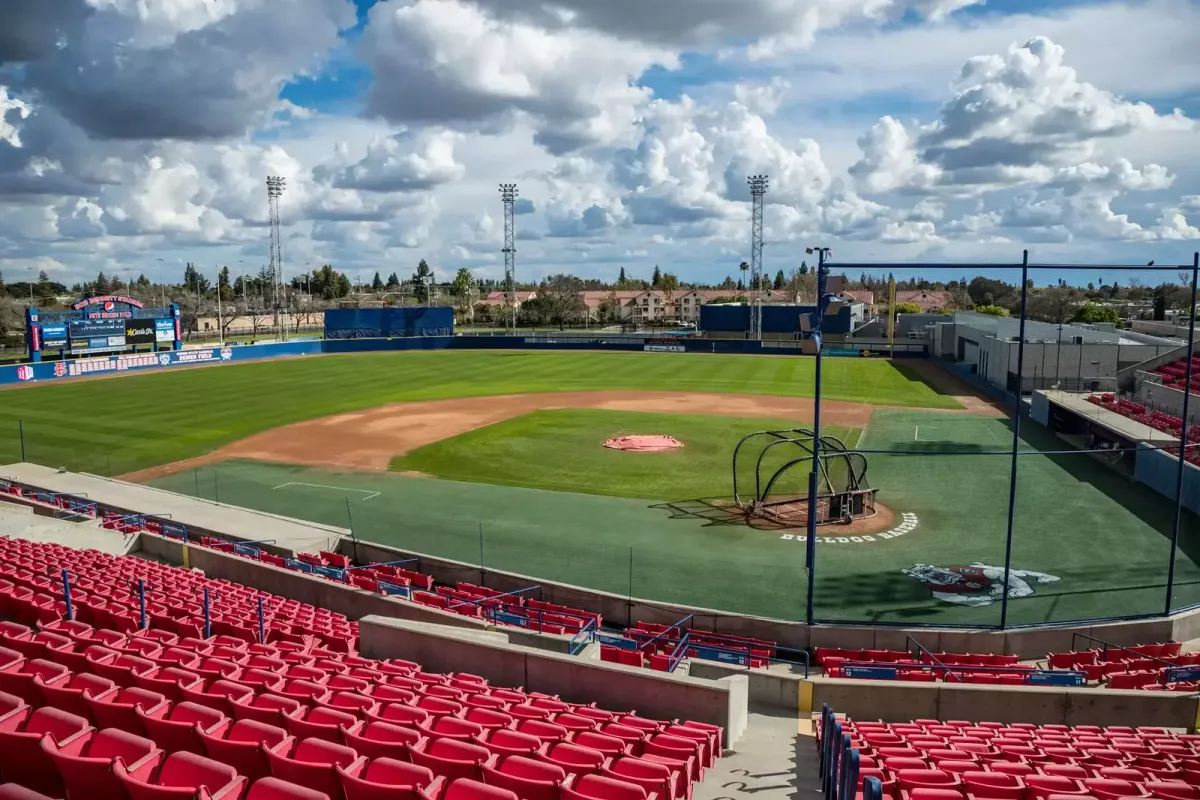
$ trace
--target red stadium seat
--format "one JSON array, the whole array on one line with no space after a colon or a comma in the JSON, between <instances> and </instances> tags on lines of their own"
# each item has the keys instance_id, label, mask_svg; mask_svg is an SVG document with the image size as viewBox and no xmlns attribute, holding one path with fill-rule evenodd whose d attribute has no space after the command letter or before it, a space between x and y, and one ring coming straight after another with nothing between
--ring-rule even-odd
<instances>
[{"instance_id":1,"label":"red stadium seat","mask_svg":"<svg viewBox=\"0 0 1200 800\"><path fill-rule=\"evenodd\" d=\"M559 766L518 755L504 757L497 767L483 766L483 778L485 783L512 791L523 800L560 800L561 788L568 774Z\"/></svg>"},{"instance_id":2,"label":"red stadium seat","mask_svg":"<svg viewBox=\"0 0 1200 800\"><path fill-rule=\"evenodd\" d=\"M358 775L352 775L341 767L336 768L347 800L439 800L445 782L443 778L434 776L430 770L407 762L385 757L373 759Z\"/></svg>"},{"instance_id":3,"label":"red stadium seat","mask_svg":"<svg viewBox=\"0 0 1200 800\"><path fill-rule=\"evenodd\" d=\"M335 798L341 797L341 773L358 776L366 764L367 758L358 755L352 748L317 738L310 738L297 742L292 742L290 746L279 751L266 751L266 756L273 776L295 784L315 789Z\"/></svg>"},{"instance_id":4,"label":"red stadium seat","mask_svg":"<svg viewBox=\"0 0 1200 800\"><path fill-rule=\"evenodd\" d=\"M193 797L206 798L210 797L214 800L236 800L242 796L247 779L239 776L234 768L190 752L177 752L169 755L159 768L145 777L132 774L119 759L113 767L114 774L124 787L131 800L179 800Z\"/></svg>"},{"instance_id":5,"label":"red stadium seat","mask_svg":"<svg viewBox=\"0 0 1200 800\"><path fill-rule=\"evenodd\" d=\"M68 748L76 741L89 735L93 730L86 719L51 707L46 707L7 716L0 724L0 773L6 781L14 782L52 796L62 791L61 781L53 760L40 745L44 737L49 737L59 749Z\"/></svg>"},{"instance_id":6,"label":"red stadium seat","mask_svg":"<svg viewBox=\"0 0 1200 800\"><path fill-rule=\"evenodd\" d=\"M70 798L89 798L123 797L123 786L113 772L114 763L120 759L129 775L141 781L148 781L151 773L161 764L165 754L151 740L114 728L92 731L81 737L74 737L69 744L59 744L49 737L41 741L42 750L52 759Z\"/></svg>"},{"instance_id":7,"label":"red stadium seat","mask_svg":"<svg viewBox=\"0 0 1200 800\"><path fill-rule=\"evenodd\" d=\"M270 766L266 755L267 751L281 752L291 746L293 739L285 729L250 719L238 720L216 735L200 730L198 734L208 757L232 766L242 775L253 781L270 775Z\"/></svg>"},{"instance_id":8,"label":"red stadium seat","mask_svg":"<svg viewBox=\"0 0 1200 800\"><path fill-rule=\"evenodd\" d=\"M643 787L637 784L600 775L591 774L580 776L568 787L564 787L562 793L564 800L647 800L647 792Z\"/></svg>"},{"instance_id":9,"label":"red stadium seat","mask_svg":"<svg viewBox=\"0 0 1200 800\"><path fill-rule=\"evenodd\" d=\"M452 781L459 778L477 780L482 778L482 766L486 764L494 764L496 757L484 747L452 739L428 739L410 749L410 757L413 763L430 769L436 774L441 775Z\"/></svg>"},{"instance_id":10,"label":"red stadium seat","mask_svg":"<svg viewBox=\"0 0 1200 800\"><path fill-rule=\"evenodd\" d=\"M272 777L258 779L250 788L243 800L332 800L329 795L314 789L297 785Z\"/></svg>"}]
</instances>

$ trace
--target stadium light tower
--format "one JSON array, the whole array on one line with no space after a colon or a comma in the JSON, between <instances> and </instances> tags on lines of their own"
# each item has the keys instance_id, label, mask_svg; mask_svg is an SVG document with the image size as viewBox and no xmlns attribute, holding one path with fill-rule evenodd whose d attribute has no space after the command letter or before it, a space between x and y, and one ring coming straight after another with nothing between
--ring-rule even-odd
<instances>
[{"instance_id":1,"label":"stadium light tower","mask_svg":"<svg viewBox=\"0 0 1200 800\"><path fill-rule=\"evenodd\" d=\"M766 174L748 176L747 180L752 198L752 224L750 278L751 295L750 318L750 340L762 340L762 258L763 236L763 218L764 196L768 188L769 179Z\"/></svg>"},{"instance_id":2,"label":"stadium light tower","mask_svg":"<svg viewBox=\"0 0 1200 800\"><path fill-rule=\"evenodd\" d=\"M279 199L286 189L286 179L278 176L269 176L266 180L268 198L270 239L269 274L274 283L273 292L275 314L276 336L286 339L280 324L279 314L281 302L283 271L281 247L281 227L279 209Z\"/></svg>"},{"instance_id":3,"label":"stadium light tower","mask_svg":"<svg viewBox=\"0 0 1200 800\"><path fill-rule=\"evenodd\" d=\"M515 183L506 183L499 186L503 204L504 245L502 250L504 258L504 295L506 314L506 326L511 334L515 335L515 241L514 206L518 191Z\"/></svg>"}]
</instances>

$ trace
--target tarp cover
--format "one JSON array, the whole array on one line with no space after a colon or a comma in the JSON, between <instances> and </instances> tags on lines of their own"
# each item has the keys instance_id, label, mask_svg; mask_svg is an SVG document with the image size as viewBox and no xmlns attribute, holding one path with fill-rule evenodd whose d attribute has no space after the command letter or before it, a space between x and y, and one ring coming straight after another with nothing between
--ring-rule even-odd
<instances>
[{"instance_id":1,"label":"tarp cover","mask_svg":"<svg viewBox=\"0 0 1200 800\"><path fill-rule=\"evenodd\" d=\"M453 309L449 307L420 307L409 308L339 309L326 311L324 321L325 337L329 339L345 339L432 336L453 336Z\"/></svg>"},{"instance_id":2,"label":"tarp cover","mask_svg":"<svg viewBox=\"0 0 1200 800\"><path fill-rule=\"evenodd\" d=\"M662 452L684 447L683 443L673 437L665 435L627 435L608 439L604 443L604 447L612 449L634 452Z\"/></svg>"}]
</instances>

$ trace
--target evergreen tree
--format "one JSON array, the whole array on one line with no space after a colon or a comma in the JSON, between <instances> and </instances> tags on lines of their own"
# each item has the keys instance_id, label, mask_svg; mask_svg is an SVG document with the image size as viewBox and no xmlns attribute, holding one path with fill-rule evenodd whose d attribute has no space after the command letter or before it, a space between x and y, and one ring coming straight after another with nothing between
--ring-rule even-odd
<instances>
[{"instance_id":1,"label":"evergreen tree","mask_svg":"<svg viewBox=\"0 0 1200 800\"><path fill-rule=\"evenodd\" d=\"M386 288L390 290L397 289L400 285L400 280L396 272L392 272L388 277L386 284Z\"/></svg>"},{"instance_id":2,"label":"evergreen tree","mask_svg":"<svg viewBox=\"0 0 1200 800\"><path fill-rule=\"evenodd\" d=\"M802 263L799 268L799 274L802 276L807 275L809 271L808 265L807 265L806 261L802 261Z\"/></svg>"},{"instance_id":3,"label":"evergreen tree","mask_svg":"<svg viewBox=\"0 0 1200 800\"><path fill-rule=\"evenodd\" d=\"M619 273L618 279L617 281L618 285L624 285L627 279L626 274L625 268L621 266Z\"/></svg>"},{"instance_id":4,"label":"evergreen tree","mask_svg":"<svg viewBox=\"0 0 1200 800\"><path fill-rule=\"evenodd\" d=\"M783 270L779 269L774 279L772 287L775 290L780 290L784 288L786 278Z\"/></svg>"},{"instance_id":5,"label":"evergreen tree","mask_svg":"<svg viewBox=\"0 0 1200 800\"><path fill-rule=\"evenodd\" d=\"M109 280L101 270L96 278L92 287L93 294L100 295L109 294L111 287Z\"/></svg>"},{"instance_id":6,"label":"evergreen tree","mask_svg":"<svg viewBox=\"0 0 1200 800\"><path fill-rule=\"evenodd\" d=\"M662 274L658 265L655 265L652 276L651 284L653 288L657 288L661 285Z\"/></svg>"},{"instance_id":7,"label":"evergreen tree","mask_svg":"<svg viewBox=\"0 0 1200 800\"><path fill-rule=\"evenodd\" d=\"M382 291L384 287L384 283L379 272L376 270L372 282L372 289L374 292L378 292Z\"/></svg>"},{"instance_id":8,"label":"evergreen tree","mask_svg":"<svg viewBox=\"0 0 1200 800\"><path fill-rule=\"evenodd\" d=\"M421 259L415 271L412 276L414 299L421 305L426 305L429 300L429 286L433 280L434 273L425 260Z\"/></svg>"},{"instance_id":9,"label":"evergreen tree","mask_svg":"<svg viewBox=\"0 0 1200 800\"><path fill-rule=\"evenodd\" d=\"M0 298L7 297L7 290L4 283L3 277L3 273L0 271Z\"/></svg>"}]
</instances>

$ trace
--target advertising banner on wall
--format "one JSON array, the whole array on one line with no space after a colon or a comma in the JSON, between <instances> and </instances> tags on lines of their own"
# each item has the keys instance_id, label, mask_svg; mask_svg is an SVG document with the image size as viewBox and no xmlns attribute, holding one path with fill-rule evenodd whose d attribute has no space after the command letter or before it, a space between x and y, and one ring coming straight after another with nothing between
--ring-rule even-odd
<instances>
[{"instance_id":1,"label":"advertising banner on wall","mask_svg":"<svg viewBox=\"0 0 1200 800\"><path fill-rule=\"evenodd\" d=\"M84 298L72 304L72 309L82 312L86 318L91 319L119 320L133 317L134 311L143 308L143 303L128 297L116 295L105 295L94 297Z\"/></svg>"},{"instance_id":2,"label":"advertising banner on wall","mask_svg":"<svg viewBox=\"0 0 1200 800\"><path fill-rule=\"evenodd\" d=\"M40 349L49 350L58 350L65 349L68 344L68 332L66 324L46 324L41 326L41 334L42 340Z\"/></svg>"},{"instance_id":3,"label":"advertising banner on wall","mask_svg":"<svg viewBox=\"0 0 1200 800\"><path fill-rule=\"evenodd\" d=\"M155 339L156 343L172 343L175 339L175 322L171 319L154 319Z\"/></svg>"},{"instance_id":4,"label":"advertising banner on wall","mask_svg":"<svg viewBox=\"0 0 1200 800\"><path fill-rule=\"evenodd\" d=\"M126 345L152 345L156 343L156 334L155 321L150 319L126 319L124 326L124 340Z\"/></svg>"}]
</instances>

